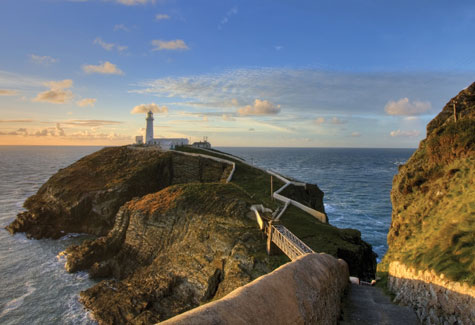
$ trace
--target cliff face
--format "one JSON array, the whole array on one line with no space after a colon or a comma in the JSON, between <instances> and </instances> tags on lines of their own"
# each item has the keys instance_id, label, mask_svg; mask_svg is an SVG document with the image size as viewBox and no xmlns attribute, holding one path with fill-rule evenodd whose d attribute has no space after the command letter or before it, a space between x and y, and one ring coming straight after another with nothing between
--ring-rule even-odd
<instances>
[{"instance_id":1,"label":"cliff face","mask_svg":"<svg viewBox=\"0 0 475 325\"><path fill-rule=\"evenodd\" d=\"M191 182L210 182L219 181L230 167L230 165L196 157L188 157L171 152L162 153L156 150L135 150L125 147L103 149L84 158L55 174L38 190L37 194L27 199L24 204L27 211L19 214L16 220L6 228L12 233L25 232L29 238L58 238L68 233L88 233L96 235L106 235L113 225L116 213L123 204L134 197L155 192L170 185Z\"/></svg>"},{"instance_id":2,"label":"cliff face","mask_svg":"<svg viewBox=\"0 0 475 325\"><path fill-rule=\"evenodd\" d=\"M68 249L66 253L68 259L67 267L80 265L91 269L94 275L113 276L116 280L106 280L80 294L84 305L93 311L99 321L105 323L153 323L188 310L212 299L219 298L236 288L273 269L272 265L277 263L278 257L271 258L265 255L265 244L253 220L246 217L251 200L242 190L232 184L191 184L171 186L161 191L129 202L121 208L115 226L105 241L101 239Z\"/></svg>"},{"instance_id":3,"label":"cliff face","mask_svg":"<svg viewBox=\"0 0 475 325\"><path fill-rule=\"evenodd\" d=\"M27 211L20 214L7 228L11 232L25 232L28 237L39 238L48 237L57 238L69 232L83 232L99 236L94 240L88 240L63 252L66 258L66 269L71 272L86 270L93 278L107 278L81 294L81 300L100 323L152 323L165 319L209 301L218 298L289 261L285 255L266 256L266 240L258 229L254 214L249 208L253 204L262 204L273 209L279 208L280 203L270 199L270 176L263 171L238 161L232 182L225 183L232 166L226 163L173 151L165 153L150 147L117 147L104 149L82 159L54 175L25 204ZM282 218L282 223L317 252L324 252L346 260L351 274L363 278L374 278L374 256L370 245L361 240L358 230L340 229L319 221L301 210L290 207ZM323 212L323 193L315 186L308 185L304 192L289 193L303 202ZM275 180L275 187L284 185Z\"/></svg>"},{"instance_id":4,"label":"cliff face","mask_svg":"<svg viewBox=\"0 0 475 325\"><path fill-rule=\"evenodd\" d=\"M397 299L416 306L419 318L425 322L434 323L475 321L475 314L469 314L473 309L475 277L475 262L473 251L475 242L475 82L446 104L442 111L427 125L427 138L421 142L417 150L406 164L400 167L398 175L394 177L391 195L393 206L392 221L388 236L388 250L381 265L381 270L389 272L391 290L396 291ZM453 104L455 104L457 120L455 122ZM456 308L447 307L453 305L455 300L459 306ZM464 291L452 290L464 286Z\"/></svg>"},{"instance_id":5,"label":"cliff face","mask_svg":"<svg viewBox=\"0 0 475 325\"><path fill-rule=\"evenodd\" d=\"M427 127L427 138L421 142L417 150L406 164L400 167L399 173L394 177L391 197L393 206L392 221L388 236L389 249L384 259L384 263L397 260L420 269L431 269L443 274L450 279L475 284L475 262L473 255L475 224L475 167L475 82L451 100ZM453 103L456 105L457 121L453 121Z\"/></svg>"}]
</instances>

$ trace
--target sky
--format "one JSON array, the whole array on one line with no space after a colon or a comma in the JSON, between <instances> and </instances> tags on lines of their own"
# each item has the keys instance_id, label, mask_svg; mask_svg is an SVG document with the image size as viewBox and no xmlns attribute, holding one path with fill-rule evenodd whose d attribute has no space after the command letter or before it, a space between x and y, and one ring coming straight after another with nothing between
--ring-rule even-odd
<instances>
[{"instance_id":1,"label":"sky","mask_svg":"<svg viewBox=\"0 0 475 325\"><path fill-rule=\"evenodd\" d=\"M156 137L185 137L195 142L206 136L213 146L308 147L390 147L414 148L425 135L425 127L450 99L475 80L475 1L413 0L409 1L343 0L238 0L195 1L165 0L1 0L0 6L0 145L120 145L133 143L135 136L144 133L146 110L154 111Z\"/></svg>"}]
</instances>

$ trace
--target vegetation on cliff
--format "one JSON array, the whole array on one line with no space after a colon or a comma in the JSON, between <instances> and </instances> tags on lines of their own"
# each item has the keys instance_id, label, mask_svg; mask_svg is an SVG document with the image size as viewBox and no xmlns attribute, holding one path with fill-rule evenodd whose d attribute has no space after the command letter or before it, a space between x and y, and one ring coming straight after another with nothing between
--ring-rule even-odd
<instances>
[{"instance_id":1,"label":"vegetation on cliff","mask_svg":"<svg viewBox=\"0 0 475 325\"><path fill-rule=\"evenodd\" d=\"M405 165L401 166L393 181L391 196L393 206L392 221L388 236L388 250L379 269L385 271L391 261L397 260L421 270L431 269L452 280L475 284L475 262L473 250L475 244L475 82L448 102L444 108L427 126L427 137L420 144L417 150ZM456 121L454 117L454 103L456 111Z\"/></svg>"}]
</instances>

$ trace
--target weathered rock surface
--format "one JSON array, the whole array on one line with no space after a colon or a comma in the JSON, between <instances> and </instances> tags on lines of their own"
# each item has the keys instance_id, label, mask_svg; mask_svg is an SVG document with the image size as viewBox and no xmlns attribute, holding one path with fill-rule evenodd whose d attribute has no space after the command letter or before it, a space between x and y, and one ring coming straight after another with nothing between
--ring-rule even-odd
<instances>
[{"instance_id":1,"label":"weathered rock surface","mask_svg":"<svg viewBox=\"0 0 475 325\"><path fill-rule=\"evenodd\" d=\"M465 324L468 318L473 323L473 318L458 314L453 307L454 302L460 303L457 310L467 308L474 309L473 297L460 299L450 293L452 283L461 283L473 289L475 285L475 262L473 251L475 242L475 82L448 102L441 112L427 125L427 138L422 141L417 150L405 165L401 166L393 181L391 199L393 204L392 221L388 236L388 249L379 270L389 271L389 281L399 300L410 303L415 307L420 318L425 322L432 323L460 321ZM440 285L438 278L448 282ZM456 121L454 117L454 103L456 110ZM427 272L432 276L426 277Z\"/></svg>"},{"instance_id":2,"label":"weathered rock surface","mask_svg":"<svg viewBox=\"0 0 475 325\"><path fill-rule=\"evenodd\" d=\"M114 147L103 149L79 160L70 166L59 171L54 175L38 190L37 194L27 199L24 204L27 211L19 214L16 220L10 224L6 229L12 233L25 232L29 238L58 238L68 233L87 233L97 235L106 235L113 225L117 211L126 202L135 197L155 192L170 185L193 182L216 182L226 175L225 171L231 167L227 164L197 157L184 156L173 152L161 152L157 150L141 148L137 149L126 147Z\"/></svg>"},{"instance_id":3,"label":"weathered rock surface","mask_svg":"<svg viewBox=\"0 0 475 325\"><path fill-rule=\"evenodd\" d=\"M286 264L269 274L259 278L243 287L237 289L221 299L202 306L163 322L163 324L293 324L337 324L340 314L340 300L344 290L348 283L348 269L345 262L326 254L308 254L290 263Z\"/></svg>"},{"instance_id":4,"label":"weathered rock surface","mask_svg":"<svg viewBox=\"0 0 475 325\"><path fill-rule=\"evenodd\" d=\"M130 201L121 208L116 224L109 236L67 250L68 267L74 269L91 267L102 275L113 275L116 280L107 280L81 293L81 300L87 308L92 310L100 323L148 323L160 321L195 307L202 303L222 296L263 274L270 272L279 257L266 257L265 244L253 220L246 218L250 197L233 184L204 184L174 185L159 192ZM127 230L122 226L128 223Z\"/></svg>"}]
</instances>

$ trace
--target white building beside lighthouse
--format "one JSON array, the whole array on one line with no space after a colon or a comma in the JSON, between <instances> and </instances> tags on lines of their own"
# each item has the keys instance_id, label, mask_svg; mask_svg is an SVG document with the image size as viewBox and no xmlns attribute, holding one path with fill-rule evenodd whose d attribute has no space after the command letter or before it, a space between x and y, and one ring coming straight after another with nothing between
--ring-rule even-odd
<instances>
[{"instance_id":1,"label":"white building beside lighthouse","mask_svg":"<svg viewBox=\"0 0 475 325\"><path fill-rule=\"evenodd\" d=\"M174 149L177 146L188 145L189 141L185 138L154 138L153 123L154 120L152 111L148 111L146 119L146 123L145 140L144 144L157 146L164 150ZM139 136L136 139L136 144L143 144L141 141L143 141L143 137Z\"/></svg>"}]
</instances>

